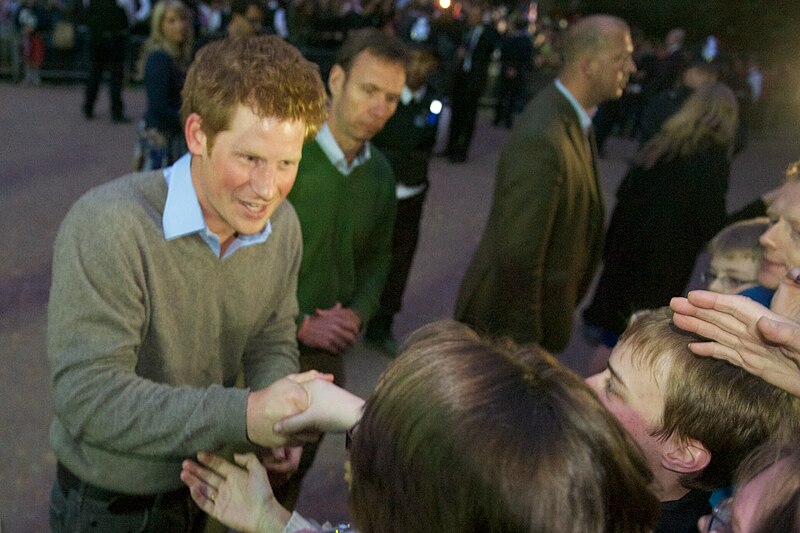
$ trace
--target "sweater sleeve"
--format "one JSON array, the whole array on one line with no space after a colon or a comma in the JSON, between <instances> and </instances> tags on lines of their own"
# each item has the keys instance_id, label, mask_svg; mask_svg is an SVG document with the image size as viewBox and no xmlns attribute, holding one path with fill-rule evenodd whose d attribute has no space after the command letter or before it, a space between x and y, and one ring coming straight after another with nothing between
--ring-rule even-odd
<instances>
[{"instance_id":1,"label":"sweater sleeve","mask_svg":"<svg viewBox=\"0 0 800 533\"><path fill-rule=\"evenodd\" d=\"M247 342L243 362L246 385L255 390L264 388L279 379L299 370L299 357L296 336L297 327L295 321L298 314L297 291L298 274L302 257L302 240L299 222L295 213L287 201L280 209L280 216L273 216L273 233L270 238L278 239L278 232L285 234L285 238L281 238L278 246L286 253L286 265L273 270L281 271L280 283L284 284L283 297L280 301L274 303L274 309L261 331ZM288 273L284 278L282 269L286 269Z\"/></svg>"},{"instance_id":2,"label":"sweater sleeve","mask_svg":"<svg viewBox=\"0 0 800 533\"><path fill-rule=\"evenodd\" d=\"M78 202L62 224L55 242L51 292L48 310L47 348L51 371L52 396L56 420L73 441L113 454L171 459L192 454L200 449L212 449L226 442L246 442L246 390L214 384L205 387L198 378L195 383L169 384L141 377L137 371L140 365L187 365L186 361L173 354L160 353L157 360L141 361L139 355L152 313L141 255L128 218L106 196L92 195ZM208 355L199 353L196 362Z\"/></svg>"},{"instance_id":3,"label":"sweater sleeve","mask_svg":"<svg viewBox=\"0 0 800 533\"><path fill-rule=\"evenodd\" d=\"M379 302L391 264L393 230L396 213L396 199L394 187L394 176L388 162L381 156L384 163L380 174L381 178L380 185L376 193L377 212L367 246L360 253L356 260L356 284L352 301L350 306L359 316L363 324L369 321L377 309Z\"/></svg>"}]
</instances>

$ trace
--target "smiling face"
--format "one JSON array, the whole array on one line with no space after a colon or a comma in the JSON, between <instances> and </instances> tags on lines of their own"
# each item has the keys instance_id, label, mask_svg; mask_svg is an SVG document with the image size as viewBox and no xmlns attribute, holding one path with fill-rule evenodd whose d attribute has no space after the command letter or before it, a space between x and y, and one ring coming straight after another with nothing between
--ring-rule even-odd
<instances>
[{"instance_id":1,"label":"smiling face","mask_svg":"<svg viewBox=\"0 0 800 533\"><path fill-rule=\"evenodd\" d=\"M792 181L786 183L780 190L777 197L768 210L770 226L759 239L762 249L762 255L758 279L761 285L768 288L775 289L786 275L789 269L800 265L800 181Z\"/></svg>"},{"instance_id":2,"label":"smiling face","mask_svg":"<svg viewBox=\"0 0 800 533\"><path fill-rule=\"evenodd\" d=\"M328 124L335 139L349 160L382 128L395 111L406 79L406 72L404 63L388 61L364 49L353 61L347 74L340 65L335 65L331 71L329 81L331 96L331 104Z\"/></svg>"},{"instance_id":3,"label":"smiling face","mask_svg":"<svg viewBox=\"0 0 800 533\"><path fill-rule=\"evenodd\" d=\"M271 117L265 118L257 116L249 107L239 104L235 110L229 128L218 133L214 138L212 148L202 128L202 119L196 114L190 115L186 122L187 143L193 156L191 165L192 179L207 226L225 243L238 234L249 235L262 231L271 215L288 194L295 180L304 142L305 124L300 121L286 121Z\"/></svg>"}]
</instances>

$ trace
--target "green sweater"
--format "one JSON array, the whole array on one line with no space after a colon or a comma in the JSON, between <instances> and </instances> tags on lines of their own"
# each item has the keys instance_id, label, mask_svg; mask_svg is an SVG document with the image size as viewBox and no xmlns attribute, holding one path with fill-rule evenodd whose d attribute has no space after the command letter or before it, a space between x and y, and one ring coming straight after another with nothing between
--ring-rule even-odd
<instances>
[{"instance_id":1,"label":"green sweater","mask_svg":"<svg viewBox=\"0 0 800 533\"><path fill-rule=\"evenodd\" d=\"M162 217L167 188L161 171L126 176L87 192L72 208L62 224L55 243L47 338L55 416L49 434L58 460L86 482L109 489L136 494L155 493L180 488L181 460L201 450L214 449L226 443L246 443L246 389L234 387L241 365L248 388L259 389L298 369L295 320L297 312L295 293L301 253L300 228L292 208L285 202L271 218L273 231L265 243L239 249L225 261L220 260L197 234L166 241L163 234Z\"/></svg>"},{"instance_id":2,"label":"green sweater","mask_svg":"<svg viewBox=\"0 0 800 533\"><path fill-rule=\"evenodd\" d=\"M305 144L297 179L288 197L295 209L301 224L303 239L303 254L298 283L298 300L301 314L313 314L317 308L330 308L338 302L356 312L364 323L374 314L389 270L391 259L391 243L396 206L393 172L386 158L373 145L371 158L346 176L338 172L315 140Z\"/></svg>"}]
</instances>

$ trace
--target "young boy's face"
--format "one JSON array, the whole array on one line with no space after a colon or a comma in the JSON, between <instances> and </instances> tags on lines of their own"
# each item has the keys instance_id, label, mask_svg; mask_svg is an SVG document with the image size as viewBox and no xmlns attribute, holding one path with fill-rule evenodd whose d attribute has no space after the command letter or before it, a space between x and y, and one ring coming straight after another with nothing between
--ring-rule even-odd
<instances>
[{"instance_id":1,"label":"young boy's face","mask_svg":"<svg viewBox=\"0 0 800 533\"><path fill-rule=\"evenodd\" d=\"M666 449L666 443L652 434L659 425L663 415L665 401L663 396L666 385L666 369L660 367L655 369L634 362L634 354L628 342L616 344L610 356L607 369L601 373L588 377L585 381L596 393L605 406L629 433L641 448L652 471L656 472L661 462L662 455Z\"/></svg>"},{"instance_id":2,"label":"young boy's face","mask_svg":"<svg viewBox=\"0 0 800 533\"><path fill-rule=\"evenodd\" d=\"M759 267L757 259L741 255L718 255L712 257L709 270L708 290L724 294L735 294L759 284L757 279Z\"/></svg>"}]
</instances>

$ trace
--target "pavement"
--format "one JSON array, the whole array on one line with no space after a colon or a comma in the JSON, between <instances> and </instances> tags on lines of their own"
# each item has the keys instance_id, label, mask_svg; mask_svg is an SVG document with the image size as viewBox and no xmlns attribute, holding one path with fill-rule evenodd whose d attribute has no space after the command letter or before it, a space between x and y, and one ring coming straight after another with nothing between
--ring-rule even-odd
<instances>
[{"instance_id":1,"label":"pavement","mask_svg":"<svg viewBox=\"0 0 800 533\"><path fill-rule=\"evenodd\" d=\"M85 121L80 112L82 89L76 85L46 85L29 88L0 82L0 242L4 251L0 257L0 397L6 406L0 413L0 530L6 533L47 531L49 491L54 477L55 458L48 444L47 431L52 414L45 349L46 307L49 289L52 246L57 227L72 203L87 189L126 173L130 169L136 126L111 124L106 92L101 94L94 121ZM491 127L489 110L483 110L467 163L455 165L437 157L431 165L431 188L423 216L421 237L402 312L397 315L395 333L399 337L430 321L451 316L457 288L480 236L492 197L495 166L507 129ZM734 161L728 197L728 209L734 209L781 183L783 168L798 157L800 129L784 127L755 135ZM344 439L339 434L326 437L314 468L306 479L297 509L316 519L347 520L346 487L343 481ZM359 343L346 357L349 389L358 394L367 395L390 358ZM600 165L607 210L613 208L613 195L636 147L632 141L611 137ZM570 345L558 358L583 376L588 370L592 350L575 330ZM136 119L144 112L144 95L141 89L126 90L127 114ZM698 274L708 260L701 254L690 288L700 287Z\"/></svg>"}]
</instances>

